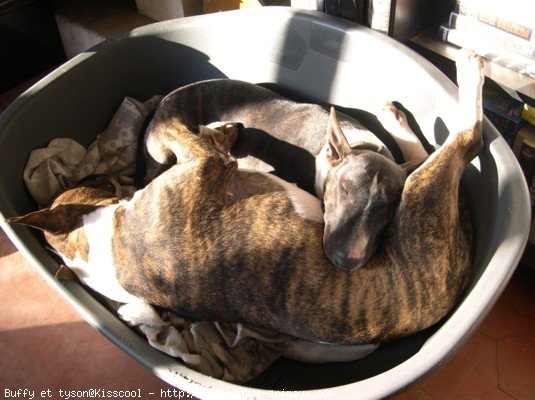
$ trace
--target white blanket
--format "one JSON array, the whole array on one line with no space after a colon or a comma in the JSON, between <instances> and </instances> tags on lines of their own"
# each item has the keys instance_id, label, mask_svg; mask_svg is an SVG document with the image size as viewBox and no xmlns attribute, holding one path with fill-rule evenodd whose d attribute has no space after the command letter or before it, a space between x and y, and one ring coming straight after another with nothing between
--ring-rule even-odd
<instances>
[{"instance_id":1,"label":"white blanket","mask_svg":"<svg viewBox=\"0 0 535 400\"><path fill-rule=\"evenodd\" d=\"M199 322L188 321L168 311L158 311L152 306L142 303L133 303L120 306L117 311L118 316L130 326L138 328L146 337L150 345L171 356L179 359L191 368L210 376L232 382L244 382L258 375L282 355L304 362L319 363L355 360L368 355L376 349L377 345L343 346L311 342L260 328L236 324L203 321ZM41 207L47 205L52 197L92 174L104 174L116 178L126 191L132 189L136 161L138 137L144 121L162 98L156 96L143 103L127 96L107 127L87 149L72 139L53 139L46 148L32 150L24 172L24 180L29 191Z\"/></svg>"}]
</instances>

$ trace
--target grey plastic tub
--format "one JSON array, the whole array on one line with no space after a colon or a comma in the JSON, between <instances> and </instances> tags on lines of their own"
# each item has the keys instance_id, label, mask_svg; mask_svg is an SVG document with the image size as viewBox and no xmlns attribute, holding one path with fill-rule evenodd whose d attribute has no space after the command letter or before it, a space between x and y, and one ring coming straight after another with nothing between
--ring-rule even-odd
<instances>
[{"instance_id":1,"label":"grey plastic tub","mask_svg":"<svg viewBox=\"0 0 535 400\"><path fill-rule=\"evenodd\" d=\"M387 100L396 100L409 110L430 144L441 143L455 124L457 88L430 63L398 43L368 29L320 14L283 8L224 13L159 23L136 30L121 38L108 41L66 63L23 94L0 118L0 211L4 218L22 214L35 208L23 185L22 174L29 150L44 146L54 137L71 137L87 145L105 126L125 95L143 100L155 94L164 94L184 84L208 78L226 77L250 81L274 83L308 100L339 105L364 118L371 125L378 125L371 114ZM515 158L496 130L486 121L484 128L485 149L465 173L464 181L476 227L476 260L469 286L462 300L453 313L440 324L419 334L382 345L374 354L360 361L340 364L308 365L282 359L261 376L245 385L234 385L199 374L152 348L104 307L81 286L74 282L57 283L52 276L59 266L29 229L8 226L0 219L8 235L48 282L92 325L122 349L167 382L200 398L298 399L382 398L398 392L417 382L452 356L487 314L507 283L524 249L530 224L530 211L527 189Z\"/></svg>"}]
</instances>

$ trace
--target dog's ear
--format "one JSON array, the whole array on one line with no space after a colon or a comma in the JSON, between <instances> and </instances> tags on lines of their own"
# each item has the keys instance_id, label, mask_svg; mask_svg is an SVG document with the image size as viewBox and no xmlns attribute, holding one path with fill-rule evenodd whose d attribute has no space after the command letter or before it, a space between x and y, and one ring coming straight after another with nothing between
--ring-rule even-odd
<instances>
[{"instance_id":1,"label":"dog's ear","mask_svg":"<svg viewBox=\"0 0 535 400\"><path fill-rule=\"evenodd\" d=\"M19 217L10 218L5 221L11 224L21 224L42 230L56 235L68 233L81 226L82 222L82 216L95 210L98 206L91 205L71 204L60 204L53 208L48 208Z\"/></svg>"},{"instance_id":2,"label":"dog's ear","mask_svg":"<svg viewBox=\"0 0 535 400\"><path fill-rule=\"evenodd\" d=\"M338 121L334 107L331 107L328 125L327 140L328 147L327 148L327 154L328 160L332 163L338 162L343 160L351 151L351 147L348 142L342 130Z\"/></svg>"}]
</instances>

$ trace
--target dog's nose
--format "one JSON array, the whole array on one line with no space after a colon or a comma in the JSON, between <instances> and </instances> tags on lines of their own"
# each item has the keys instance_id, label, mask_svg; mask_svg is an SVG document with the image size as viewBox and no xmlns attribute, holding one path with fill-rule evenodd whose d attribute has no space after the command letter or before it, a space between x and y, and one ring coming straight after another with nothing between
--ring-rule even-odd
<instances>
[{"instance_id":1,"label":"dog's nose","mask_svg":"<svg viewBox=\"0 0 535 400\"><path fill-rule=\"evenodd\" d=\"M349 258L347 253L343 249L335 248L329 251L326 246L325 251L328 258L334 265L340 268L347 269L353 269L361 266L360 259L356 258ZM334 246L336 247L336 243Z\"/></svg>"},{"instance_id":2,"label":"dog's nose","mask_svg":"<svg viewBox=\"0 0 535 400\"><path fill-rule=\"evenodd\" d=\"M348 258L357 260L361 260L364 258L364 254L367 246L367 241L363 238L358 238L349 250L348 254Z\"/></svg>"},{"instance_id":3,"label":"dog's nose","mask_svg":"<svg viewBox=\"0 0 535 400\"><path fill-rule=\"evenodd\" d=\"M331 230L329 225L326 225L324 233L324 250L327 257L335 266L345 269L353 269L364 265L368 258L366 244L368 243L365 237L361 235L355 239L350 237L347 231L340 229Z\"/></svg>"},{"instance_id":4,"label":"dog's nose","mask_svg":"<svg viewBox=\"0 0 535 400\"><path fill-rule=\"evenodd\" d=\"M336 252L327 253L328 256L332 263L339 267L344 268L344 265L346 260L343 253L340 251L334 251Z\"/></svg>"}]
</instances>

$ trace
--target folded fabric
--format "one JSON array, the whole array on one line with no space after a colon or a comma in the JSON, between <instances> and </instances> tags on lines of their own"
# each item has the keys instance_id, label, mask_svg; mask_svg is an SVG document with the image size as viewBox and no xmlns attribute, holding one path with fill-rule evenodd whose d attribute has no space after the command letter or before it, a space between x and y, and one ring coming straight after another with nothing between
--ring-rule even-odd
<instances>
[{"instance_id":1,"label":"folded fabric","mask_svg":"<svg viewBox=\"0 0 535 400\"><path fill-rule=\"evenodd\" d=\"M62 138L52 140L46 148L33 150L30 154L23 176L25 184L33 197L38 203L40 207L47 205L51 198L68 188L74 185L87 176L95 174L105 174L114 178L124 185L132 185L136 165L137 139L143 123L146 118L161 100L161 96L154 96L143 104L129 97L125 98L106 130L99 135L96 139L87 149L72 139Z\"/></svg>"},{"instance_id":2,"label":"folded fabric","mask_svg":"<svg viewBox=\"0 0 535 400\"><path fill-rule=\"evenodd\" d=\"M342 346L307 341L261 328L248 326L238 323L225 323L208 321L192 322L167 311L158 310L149 304L139 302L118 306L117 315L130 326L139 329L146 337L151 346L173 357L178 358L185 364L193 369L210 376L232 382L244 382L257 376L282 355L301 361L318 363L355 360L364 357L376 349L377 345ZM156 96L143 103L129 97L125 98L108 126L87 149L72 139L53 139L45 149L32 150L24 172L24 180L29 191L41 207L46 206L53 197L91 174L104 174L110 176L126 187L132 185L136 162L138 137L144 121L160 100L161 96Z\"/></svg>"},{"instance_id":3,"label":"folded fabric","mask_svg":"<svg viewBox=\"0 0 535 400\"><path fill-rule=\"evenodd\" d=\"M238 383L244 382L260 374L282 355L300 361L310 363L321 363L351 361L370 355L378 346L373 344L348 346L307 341L259 327L250 327L240 323L204 322L191 322L168 311L158 311L149 304L139 302L122 305L118 310L118 315L132 327L138 327L145 335L151 346L173 357L179 358L187 365L196 370L217 378Z\"/></svg>"},{"instance_id":4,"label":"folded fabric","mask_svg":"<svg viewBox=\"0 0 535 400\"><path fill-rule=\"evenodd\" d=\"M119 316L131 326L139 328L145 335L150 345L159 350L173 357L179 358L190 367L213 377L237 383L246 381L258 375L273 363L281 355L278 351L269 347L269 340L282 341L291 339L268 331L264 333L259 330L250 330L241 324L230 324L214 322L191 322L165 310L159 313L150 305L142 303L132 303L119 307L118 312Z\"/></svg>"}]
</instances>

